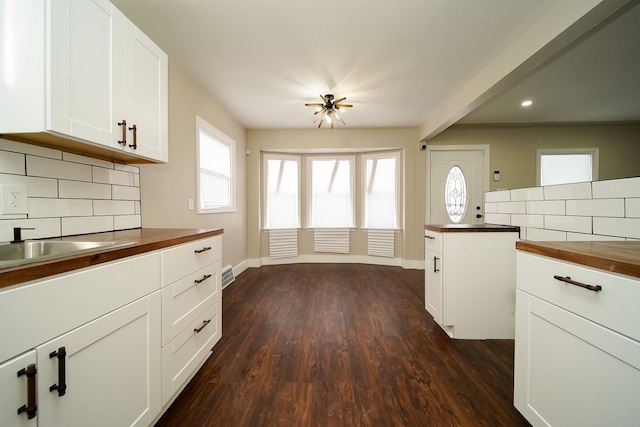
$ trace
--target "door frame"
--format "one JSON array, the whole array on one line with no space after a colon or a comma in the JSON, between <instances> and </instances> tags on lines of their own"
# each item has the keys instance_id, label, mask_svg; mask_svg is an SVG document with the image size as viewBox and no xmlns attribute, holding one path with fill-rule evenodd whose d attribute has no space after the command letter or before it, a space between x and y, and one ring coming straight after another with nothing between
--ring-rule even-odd
<instances>
[{"instance_id":1,"label":"door frame","mask_svg":"<svg viewBox=\"0 0 640 427\"><path fill-rule=\"evenodd\" d=\"M431 224L431 210L428 205L430 202L431 191L430 190L431 156L434 151L482 151L484 155L483 168L484 170L482 183L483 193L490 191L490 175L488 171L490 170L490 144L479 144L477 145L427 145L426 166L426 188L425 211L425 224Z\"/></svg>"}]
</instances>

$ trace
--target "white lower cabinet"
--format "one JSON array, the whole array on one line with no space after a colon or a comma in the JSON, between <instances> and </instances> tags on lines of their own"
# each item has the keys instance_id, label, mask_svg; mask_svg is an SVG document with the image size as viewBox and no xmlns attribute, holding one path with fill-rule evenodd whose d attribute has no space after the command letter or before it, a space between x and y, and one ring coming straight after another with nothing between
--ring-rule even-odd
<instances>
[{"instance_id":1,"label":"white lower cabinet","mask_svg":"<svg viewBox=\"0 0 640 427\"><path fill-rule=\"evenodd\" d=\"M640 281L634 279L531 254L518 252L518 257L514 386L514 406L535 426L631 426L640 423L640 406L637 401L640 394L640 326L637 313L637 303L640 299ZM602 286L602 291L591 290L557 280L554 276L570 279L584 284Z\"/></svg>"},{"instance_id":2,"label":"white lower cabinet","mask_svg":"<svg viewBox=\"0 0 640 427\"><path fill-rule=\"evenodd\" d=\"M451 225L436 226L443 231L437 232L429 229L425 229L425 309L433 316L435 321L451 338L462 339L514 339L515 281L515 243L518 238L517 228L492 227L488 226L461 229Z\"/></svg>"},{"instance_id":3,"label":"white lower cabinet","mask_svg":"<svg viewBox=\"0 0 640 427\"><path fill-rule=\"evenodd\" d=\"M162 298L162 403L164 407L168 406L211 354L213 346L219 341L222 335L221 240L221 235L200 240L171 248L162 252L163 279Z\"/></svg>"},{"instance_id":4,"label":"white lower cabinet","mask_svg":"<svg viewBox=\"0 0 640 427\"><path fill-rule=\"evenodd\" d=\"M36 362L36 351L30 351L1 364L0 365L0 426L28 427L37 425L36 377L37 373Z\"/></svg>"},{"instance_id":5,"label":"white lower cabinet","mask_svg":"<svg viewBox=\"0 0 640 427\"><path fill-rule=\"evenodd\" d=\"M39 427L94 426L148 426L160 409L160 383L158 375L160 368L160 291L152 294L82 326L37 348Z\"/></svg>"},{"instance_id":6,"label":"white lower cabinet","mask_svg":"<svg viewBox=\"0 0 640 427\"><path fill-rule=\"evenodd\" d=\"M153 252L5 289L0 292L0 360L4 361L0 366L0 423L2 427L31 426L46 427L149 426L161 409L161 332L160 253ZM26 369L24 375L17 374Z\"/></svg>"}]
</instances>

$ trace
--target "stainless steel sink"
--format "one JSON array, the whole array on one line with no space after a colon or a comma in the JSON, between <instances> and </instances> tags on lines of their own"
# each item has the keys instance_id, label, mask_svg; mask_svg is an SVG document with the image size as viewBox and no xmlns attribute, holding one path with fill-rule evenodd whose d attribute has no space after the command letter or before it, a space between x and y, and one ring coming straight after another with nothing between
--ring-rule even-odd
<instances>
[{"instance_id":1,"label":"stainless steel sink","mask_svg":"<svg viewBox=\"0 0 640 427\"><path fill-rule=\"evenodd\" d=\"M51 240L35 240L16 243L0 244L0 268L19 265L89 252L133 244L134 242L92 241L73 241Z\"/></svg>"}]
</instances>

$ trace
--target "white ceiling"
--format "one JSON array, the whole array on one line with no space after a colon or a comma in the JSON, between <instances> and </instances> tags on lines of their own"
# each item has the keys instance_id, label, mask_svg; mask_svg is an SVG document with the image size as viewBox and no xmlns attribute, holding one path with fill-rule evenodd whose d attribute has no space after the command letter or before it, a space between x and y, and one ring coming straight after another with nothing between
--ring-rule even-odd
<instances>
[{"instance_id":1,"label":"white ceiling","mask_svg":"<svg viewBox=\"0 0 640 427\"><path fill-rule=\"evenodd\" d=\"M379 0L326 0L319 2L295 0L112 0L120 9L219 101L238 122L247 129L296 129L313 127L313 109L304 106L304 102L318 102L320 94L332 93L355 106L342 115L348 128L414 127L423 125L430 115L435 114L462 88L493 61L520 35L551 10L557 0L405 0L394 2ZM577 105L587 105L585 86L573 73L564 72L561 81L555 72L547 71L540 77L533 77L468 116L466 122L499 122L524 120L514 112L513 102L525 95L535 100L533 111L547 111L550 115L539 115L542 120L560 119L570 112L569 121L579 121ZM639 120L638 62L634 61L627 74L635 83L631 97L618 76L611 86L590 86L589 92L600 97L613 92L627 97L625 104L636 111L623 119ZM585 63L580 53L566 63L578 65L600 79L605 76L616 60L607 56ZM639 59L640 25L635 25L632 33L624 33L625 43L616 45L615 53ZM587 111L591 120L601 118L602 109L592 108ZM631 22L640 23L636 6ZM606 120L618 119L607 109ZM561 95L564 89L573 90L568 96ZM549 81L562 84L548 87ZM552 110L554 105L561 107L560 112ZM592 47L580 49L590 54ZM611 45L604 43L605 53Z\"/></svg>"}]
</instances>

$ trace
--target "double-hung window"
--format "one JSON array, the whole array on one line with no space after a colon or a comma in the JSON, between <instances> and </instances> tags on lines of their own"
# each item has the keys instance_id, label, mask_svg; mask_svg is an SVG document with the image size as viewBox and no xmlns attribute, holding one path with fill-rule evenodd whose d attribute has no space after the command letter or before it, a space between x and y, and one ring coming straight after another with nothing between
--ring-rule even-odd
<instances>
[{"instance_id":1,"label":"double-hung window","mask_svg":"<svg viewBox=\"0 0 640 427\"><path fill-rule=\"evenodd\" d=\"M376 229L399 229L399 170L400 152L362 155L364 176L363 181L364 208L363 217L363 228Z\"/></svg>"},{"instance_id":2,"label":"double-hung window","mask_svg":"<svg viewBox=\"0 0 640 427\"><path fill-rule=\"evenodd\" d=\"M337 157L307 157L308 218L307 226L311 228L351 228L355 226L354 203L354 172L355 156L343 156Z\"/></svg>"},{"instance_id":3,"label":"double-hung window","mask_svg":"<svg viewBox=\"0 0 640 427\"><path fill-rule=\"evenodd\" d=\"M235 142L226 135L218 130L200 117L196 116L197 150L197 158L198 172L197 176L198 194L198 200L197 213L235 212Z\"/></svg>"},{"instance_id":4,"label":"double-hung window","mask_svg":"<svg viewBox=\"0 0 640 427\"><path fill-rule=\"evenodd\" d=\"M291 229L300 227L300 157L296 156L273 154L265 154L263 158L263 165L265 188L265 202L264 229Z\"/></svg>"}]
</instances>

